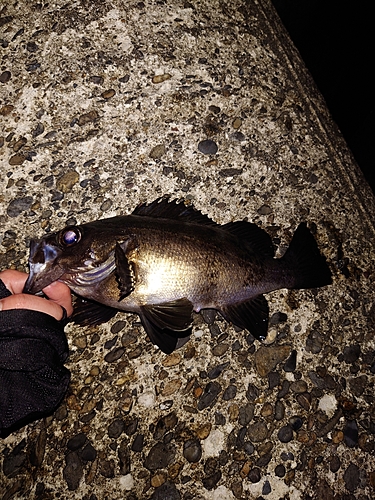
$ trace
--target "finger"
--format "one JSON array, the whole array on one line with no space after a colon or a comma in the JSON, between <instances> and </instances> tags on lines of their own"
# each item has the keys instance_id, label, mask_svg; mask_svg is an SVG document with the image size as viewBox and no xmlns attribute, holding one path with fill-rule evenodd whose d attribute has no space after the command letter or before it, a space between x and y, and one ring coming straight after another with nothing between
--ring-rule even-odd
<instances>
[{"instance_id":1,"label":"finger","mask_svg":"<svg viewBox=\"0 0 375 500\"><path fill-rule=\"evenodd\" d=\"M70 290L67 285L60 282L54 282L43 289L43 293L47 296L50 302L54 302L60 306L64 307L67 313L68 318L72 314L73 310Z\"/></svg>"},{"instance_id":2,"label":"finger","mask_svg":"<svg viewBox=\"0 0 375 500\"><path fill-rule=\"evenodd\" d=\"M38 311L43 312L53 317L57 320L61 320L63 316L63 311L60 305L53 301L47 300L43 298L32 295L24 294L15 294L0 300L0 310L4 311L14 309L26 309Z\"/></svg>"},{"instance_id":3,"label":"finger","mask_svg":"<svg viewBox=\"0 0 375 500\"><path fill-rule=\"evenodd\" d=\"M24 287L26 281L28 277L28 274L15 270L8 269L0 272L0 278L3 282L6 287L12 294L16 294L21 293Z\"/></svg>"}]
</instances>

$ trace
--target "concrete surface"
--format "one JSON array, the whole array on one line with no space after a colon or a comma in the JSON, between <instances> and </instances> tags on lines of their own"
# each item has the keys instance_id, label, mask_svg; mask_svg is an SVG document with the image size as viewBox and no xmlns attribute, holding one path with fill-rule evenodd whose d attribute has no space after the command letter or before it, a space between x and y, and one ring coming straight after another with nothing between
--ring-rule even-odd
<instances>
[{"instance_id":1,"label":"concrete surface","mask_svg":"<svg viewBox=\"0 0 375 500\"><path fill-rule=\"evenodd\" d=\"M188 199L219 223L247 218L267 229L281 252L298 224L305 219L316 232L316 238L334 273L334 284L322 290L288 292L283 290L268 295L272 315L268 345L263 346L219 318L196 316L192 340L169 357L154 349L139 325L137 316L122 314L101 328L68 328L72 382L65 401L53 416L30 425L0 442L0 490L2 499L229 499L369 499L374 497L374 375L375 369L373 284L374 200L315 87L268 1L120 1L56 0L50 3L12 2L1 9L0 113L1 117L0 266L26 269L28 239L70 224L130 212L139 203L167 194Z\"/></svg>"}]
</instances>

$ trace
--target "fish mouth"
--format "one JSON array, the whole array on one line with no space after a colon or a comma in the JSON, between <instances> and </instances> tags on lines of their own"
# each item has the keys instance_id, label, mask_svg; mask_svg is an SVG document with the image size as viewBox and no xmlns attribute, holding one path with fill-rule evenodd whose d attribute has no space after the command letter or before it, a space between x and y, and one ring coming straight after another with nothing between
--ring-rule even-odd
<instances>
[{"instance_id":1,"label":"fish mouth","mask_svg":"<svg viewBox=\"0 0 375 500\"><path fill-rule=\"evenodd\" d=\"M30 245L29 268L29 275L24 287L23 293L36 294L53 282L59 279L63 275L64 271L56 264L56 260L60 253L58 249L54 246L45 241L31 240Z\"/></svg>"}]
</instances>

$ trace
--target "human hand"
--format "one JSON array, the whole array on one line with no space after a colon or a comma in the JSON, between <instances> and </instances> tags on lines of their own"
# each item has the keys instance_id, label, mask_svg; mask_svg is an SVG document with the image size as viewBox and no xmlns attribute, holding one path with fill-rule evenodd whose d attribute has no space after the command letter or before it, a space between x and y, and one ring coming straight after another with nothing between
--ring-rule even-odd
<instances>
[{"instance_id":1,"label":"human hand","mask_svg":"<svg viewBox=\"0 0 375 500\"><path fill-rule=\"evenodd\" d=\"M0 271L0 278L6 287L12 294L12 295L0 300L0 311L15 309L28 309L43 312L53 317L58 321L64 318L64 312L62 308L65 309L68 317L72 314L73 310L71 296L69 288L65 284L58 282L54 282L42 290L47 298L40 297L33 295L22 293L28 274L13 270Z\"/></svg>"}]
</instances>

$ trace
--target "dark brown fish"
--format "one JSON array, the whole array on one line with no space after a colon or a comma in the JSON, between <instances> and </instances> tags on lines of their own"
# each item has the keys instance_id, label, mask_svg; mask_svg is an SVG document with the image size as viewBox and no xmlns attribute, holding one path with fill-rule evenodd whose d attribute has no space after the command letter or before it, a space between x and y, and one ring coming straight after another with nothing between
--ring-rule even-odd
<instances>
[{"instance_id":1,"label":"dark brown fish","mask_svg":"<svg viewBox=\"0 0 375 500\"><path fill-rule=\"evenodd\" d=\"M78 324L98 324L107 320L121 310L137 313L150 339L165 353L171 353L175 348L179 337L191 334L192 314L206 308L216 309L229 321L241 328L249 330L257 339L263 340L267 334L269 310L267 301L262 294L282 288L314 288L331 284L331 274L326 262L305 223L299 225L284 256L278 259L274 258L274 249L270 236L256 225L242 221L219 225L190 206L163 198L140 206L130 216L119 216L76 226L70 226L58 232L44 236L41 240L31 242L29 263L30 275L25 286L25 292L36 293L53 281L58 280L67 284L76 295L87 300L78 302L73 318Z\"/></svg>"}]
</instances>

